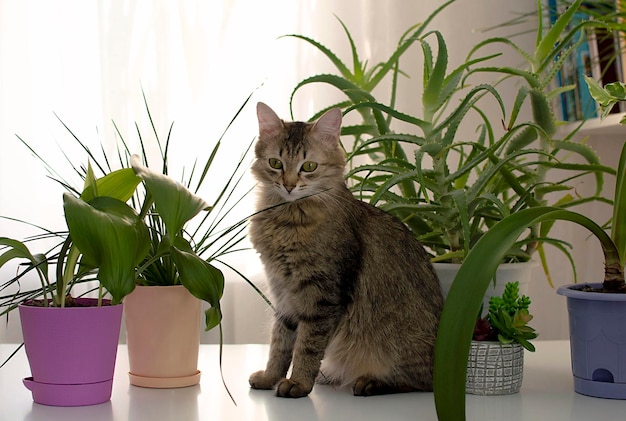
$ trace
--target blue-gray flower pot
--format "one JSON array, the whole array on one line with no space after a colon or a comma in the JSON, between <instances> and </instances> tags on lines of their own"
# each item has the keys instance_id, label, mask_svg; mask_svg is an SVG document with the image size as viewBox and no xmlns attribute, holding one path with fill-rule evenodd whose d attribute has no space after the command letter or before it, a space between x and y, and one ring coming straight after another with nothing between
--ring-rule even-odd
<instances>
[{"instance_id":1,"label":"blue-gray flower pot","mask_svg":"<svg viewBox=\"0 0 626 421\"><path fill-rule=\"evenodd\" d=\"M561 287L556 292L566 297L569 316L571 357L575 392L595 397L615 399L626 399L626 294L618 294L582 291L583 284L574 284ZM595 288L600 288L602 284L585 284Z\"/></svg>"}]
</instances>

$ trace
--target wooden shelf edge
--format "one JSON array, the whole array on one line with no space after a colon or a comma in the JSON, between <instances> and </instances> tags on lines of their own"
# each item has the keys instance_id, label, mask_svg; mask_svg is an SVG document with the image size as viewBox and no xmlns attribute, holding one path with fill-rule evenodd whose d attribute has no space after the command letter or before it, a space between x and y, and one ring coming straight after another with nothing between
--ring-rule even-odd
<instances>
[{"instance_id":1,"label":"wooden shelf edge","mask_svg":"<svg viewBox=\"0 0 626 421\"><path fill-rule=\"evenodd\" d=\"M626 139L626 125L621 125L620 121L626 114L626 113L617 113L615 114L611 114L603 120L599 118L595 118L585 121L583 125L577 133L576 138L580 138L586 136L593 136L594 138L599 136L616 137L621 137L622 139ZM576 129L580 124L580 122L568 122L558 127L557 134L563 136Z\"/></svg>"}]
</instances>

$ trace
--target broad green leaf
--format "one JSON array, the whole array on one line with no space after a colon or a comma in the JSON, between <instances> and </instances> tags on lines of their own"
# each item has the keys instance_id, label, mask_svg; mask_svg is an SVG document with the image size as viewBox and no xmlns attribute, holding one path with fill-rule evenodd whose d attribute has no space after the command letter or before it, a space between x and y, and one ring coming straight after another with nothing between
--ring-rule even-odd
<instances>
[{"instance_id":1,"label":"broad green leaf","mask_svg":"<svg viewBox=\"0 0 626 421\"><path fill-rule=\"evenodd\" d=\"M94 197L99 196L106 196L114 198L124 202L128 201L132 196L141 180L141 178L137 176L131 168L124 168L111 172L96 180L96 196L91 197L87 195L85 191L81 194L81 199L88 202Z\"/></svg>"},{"instance_id":2,"label":"broad green leaf","mask_svg":"<svg viewBox=\"0 0 626 421\"><path fill-rule=\"evenodd\" d=\"M92 262L98 266L98 278L106 290L111 294L113 303L120 303L124 297L134 289L135 283L135 268L148 253L150 246L150 239L147 226L140 220L134 210L119 200L108 197L96 197L89 203L65 193L63 197L65 214L65 218L73 241L77 248Z\"/></svg>"},{"instance_id":3,"label":"broad green leaf","mask_svg":"<svg viewBox=\"0 0 626 421\"><path fill-rule=\"evenodd\" d=\"M585 80L590 94L596 102L600 105L601 111L601 118L603 119L607 117L616 103L620 100L624 100L623 95L624 86L618 82L606 85L604 89L597 81L592 78L585 75Z\"/></svg>"},{"instance_id":4,"label":"broad green leaf","mask_svg":"<svg viewBox=\"0 0 626 421\"><path fill-rule=\"evenodd\" d=\"M0 246L5 246L10 247L9 250L0 255L0 268L9 261L15 258L21 258L29 260L32 264L36 264L36 260L28 248L23 242L5 237L0 237Z\"/></svg>"},{"instance_id":5,"label":"broad green leaf","mask_svg":"<svg viewBox=\"0 0 626 421\"><path fill-rule=\"evenodd\" d=\"M185 224L202 210L206 210L210 209L210 205L201 198L189 191L186 187L167 176L163 174L152 171L148 168L142 165L139 156L133 155L131 158L131 164L134 171L144 182L148 191L152 196L156 209L166 226L167 235L172 243Z\"/></svg>"},{"instance_id":6,"label":"broad green leaf","mask_svg":"<svg viewBox=\"0 0 626 421\"><path fill-rule=\"evenodd\" d=\"M613 82L605 85L604 89L615 98L620 101L626 101L626 85L622 82Z\"/></svg>"},{"instance_id":7,"label":"broad green leaf","mask_svg":"<svg viewBox=\"0 0 626 421\"><path fill-rule=\"evenodd\" d=\"M209 307L205 312L205 331L208 331L215 327L220 323L222 319L222 315L220 307Z\"/></svg>"},{"instance_id":8,"label":"broad green leaf","mask_svg":"<svg viewBox=\"0 0 626 421\"><path fill-rule=\"evenodd\" d=\"M224 286L224 277L222 272L195 254L180 250L175 247L171 247L171 255L179 273L181 282L190 293L196 297L210 304L215 310L209 309L206 314L206 329L208 330L217 325L221 319L220 300L223 294Z\"/></svg>"}]
</instances>

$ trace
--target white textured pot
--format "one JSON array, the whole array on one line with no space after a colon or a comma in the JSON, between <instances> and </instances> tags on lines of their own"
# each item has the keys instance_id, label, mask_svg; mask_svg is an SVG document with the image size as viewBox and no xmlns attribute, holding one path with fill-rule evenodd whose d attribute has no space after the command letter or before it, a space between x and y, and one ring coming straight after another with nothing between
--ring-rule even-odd
<instances>
[{"instance_id":1,"label":"white textured pot","mask_svg":"<svg viewBox=\"0 0 626 421\"><path fill-rule=\"evenodd\" d=\"M523 379L524 348L518 343L502 344L498 342L482 341L472 341L468 360L466 384L466 392L471 394L484 395L501 395L518 393L521 388Z\"/></svg>"},{"instance_id":2,"label":"white textured pot","mask_svg":"<svg viewBox=\"0 0 626 421\"><path fill-rule=\"evenodd\" d=\"M505 287L508 282L519 282L519 287L520 295L524 295L528 293L528 289L534 267L535 269L538 265L535 261L520 263L509 263L501 264L496 271L495 280L495 285L492 281L487 289L483 303L483 308L488 310L489 299L493 296L501 296ZM433 265L440 282L444 299L446 298L455 277L461 265L453 263L434 263Z\"/></svg>"}]
</instances>

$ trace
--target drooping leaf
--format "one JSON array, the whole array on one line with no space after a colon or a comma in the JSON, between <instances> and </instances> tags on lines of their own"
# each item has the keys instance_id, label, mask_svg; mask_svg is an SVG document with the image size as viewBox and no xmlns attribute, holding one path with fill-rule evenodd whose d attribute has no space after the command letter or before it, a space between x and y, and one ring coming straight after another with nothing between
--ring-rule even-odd
<instances>
[{"instance_id":1,"label":"drooping leaf","mask_svg":"<svg viewBox=\"0 0 626 421\"><path fill-rule=\"evenodd\" d=\"M24 243L20 241L5 237L0 237L0 246L5 246L9 248L0 255L0 268L13 259L26 259L30 264L38 273L42 287L44 290L49 286L48 267L48 262L47 258L44 254L32 253Z\"/></svg>"},{"instance_id":2,"label":"drooping leaf","mask_svg":"<svg viewBox=\"0 0 626 421\"><path fill-rule=\"evenodd\" d=\"M222 319L222 315L220 307L209 307L205 312L205 331L208 331L219 325Z\"/></svg>"},{"instance_id":3,"label":"drooping leaf","mask_svg":"<svg viewBox=\"0 0 626 421\"><path fill-rule=\"evenodd\" d=\"M206 315L206 329L208 330L217 325L221 320L220 300L223 294L224 286L224 278L223 273L212 265L195 254L172 247L171 254L180 275L181 282L191 294L200 299L209 303L212 309L207 310Z\"/></svg>"}]
</instances>

